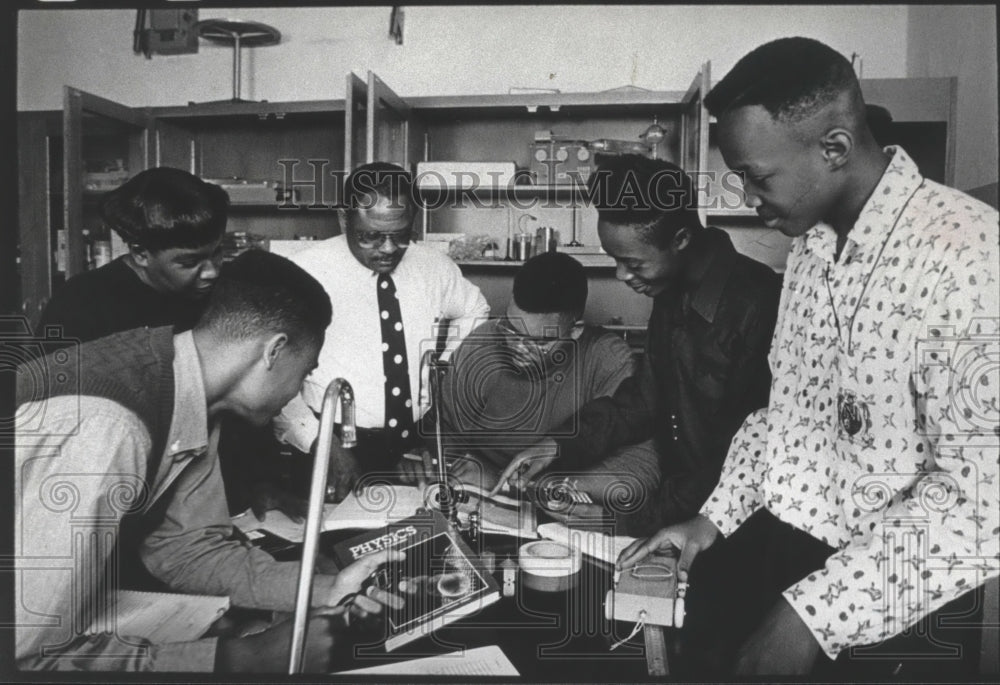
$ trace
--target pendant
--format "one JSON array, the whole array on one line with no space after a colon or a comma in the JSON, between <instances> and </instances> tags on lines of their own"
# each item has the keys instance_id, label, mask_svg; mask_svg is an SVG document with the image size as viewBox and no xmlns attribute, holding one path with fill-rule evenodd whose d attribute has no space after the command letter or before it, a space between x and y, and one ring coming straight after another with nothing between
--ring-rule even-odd
<instances>
[{"instance_id":1,"label":"pendant","mask_svg":"<svg viewBox=\"0 0 1000 685\"><path fill-rule=\"evenodd\" d=\"M858 434L863 428L866 433L871 427L870 411L866 403L858 399L853 391L840 390L838 394L838 415L839 425L842 430L852 437Z\"/></svg>"}]
</instances>

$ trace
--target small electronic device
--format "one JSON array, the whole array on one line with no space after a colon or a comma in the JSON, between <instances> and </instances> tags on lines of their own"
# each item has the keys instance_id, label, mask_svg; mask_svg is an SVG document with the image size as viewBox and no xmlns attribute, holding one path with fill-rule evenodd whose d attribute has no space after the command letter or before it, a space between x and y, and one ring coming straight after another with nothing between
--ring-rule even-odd
<instances>
[{"instance_id":1,"label":"small electronic device","mask_svg":"<svg viewBox=\"0 0 1000 685\"><path fill-rule=\"evenodd\" d=\"M276 205L283 202L294 202L298 200L298 189L286 189L279 182L264 180L260 181L235 178L204 179L219 186L227 192L231 205L250 204L272 204Z\"/></svg>"},{"instance_id":2,"label":"small electronic device","mask_svg":"<svg viewBox=\"0 0 1000 685\"><path fill-rule=\"evenodd\" d=\"M551 140L531 143L531 153L530 170L539 185L569 185L575 183L586 183L595 167L593 157L586 141L574 140Z\"/></svg>"},{"instance_id":3,"label":"small electronic device","mask_svg":"<svg viewBox=\"0 0 1000 685\"><path fill-rule=\"evenodd\" d=\"M432 190L453 188L458 189L477 189L506 188L514 185L517 179L515 162L473 162L451 161L430 161L417 163L416 183L419 188Z\"/></svg>"},{"instance_id":4,"label":"small electronic device","mask_svg":"<svg viewBox=\"0 0 1000 685\"><path fill-rule=\"evenodd\" d=\"M614 588L608 591L605 601L605 614L607 619L632 622L638 624L665 626L670 627L679 625L675 615L675 601L679 598L676 562L676 556L653 554L632 567L621 571L620 578Z\"/></svg>"}]
</instances>

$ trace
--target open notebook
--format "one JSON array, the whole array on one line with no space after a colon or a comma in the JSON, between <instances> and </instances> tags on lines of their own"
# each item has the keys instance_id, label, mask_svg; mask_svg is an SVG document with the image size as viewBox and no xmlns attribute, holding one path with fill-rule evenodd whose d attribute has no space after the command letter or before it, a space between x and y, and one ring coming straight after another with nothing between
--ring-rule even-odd
<instances>
[{"instance_id":1,"label":"open notebook","mask_svg":"<svg viewBox=\"0 0 1000 685\"><path fill-rule=\"evenodd\" d=\"M88 629L86 634L113 633L122 636L144 638L155 644L193 641L201 637L217 619L221 617L230 607L229 597L116 590L113 610L100 615Z\"/></svg>"}]
</instances>

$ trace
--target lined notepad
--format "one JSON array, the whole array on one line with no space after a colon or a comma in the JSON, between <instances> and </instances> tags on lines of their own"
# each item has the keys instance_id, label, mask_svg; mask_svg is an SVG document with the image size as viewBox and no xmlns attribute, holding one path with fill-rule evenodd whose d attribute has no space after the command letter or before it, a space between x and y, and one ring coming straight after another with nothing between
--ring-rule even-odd
<instances>
[{"instance_id":1,"label":"lined notepad","mask_svg":"<svg viewBox=\"0 0 1000 685\"><path fill-rule=\"evenodd\" d=\"M115 593L114 610L98 617L86 632L90 635L113 632L119 635L144 638L155 644L192 641L201 637L217 619L221 617L230 607L229 597L146 592L119 590Z\"/></svg>"},{"instance_id":2,"label":"lined notepad","mask_svg":"<svg viewBox=\"0 0 1000 685\"><path fill-rule=\"evenodd\" d=\"M465 650L461 650L447 654L339 672L335 675L359 674L457 676L519 676L520 674L501 649L495 645Z\"/></svg>"}]
</instances>

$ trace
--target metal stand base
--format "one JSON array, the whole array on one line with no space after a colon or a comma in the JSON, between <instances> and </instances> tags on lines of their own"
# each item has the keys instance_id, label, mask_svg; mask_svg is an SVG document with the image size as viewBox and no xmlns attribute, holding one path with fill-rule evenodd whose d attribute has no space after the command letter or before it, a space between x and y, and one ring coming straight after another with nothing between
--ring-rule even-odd
<instances>
[{"instance_id":1,"label":"metal stand base","mask_svg":"<svg viewBox=\"0 0 1000 685\"><path fill-rule=\"evenodd\" d=\"M281 37L280 32L271 26L256 22L249 22L218 19L207 19L196 23L194 29L200 37L215 43L233 46L233 96L231 100L216 101L202 104L213 104L227 102L250 102L240 98L241 80L241 47L261 47L279 44Z\"/></svg>"}]
</instances>

